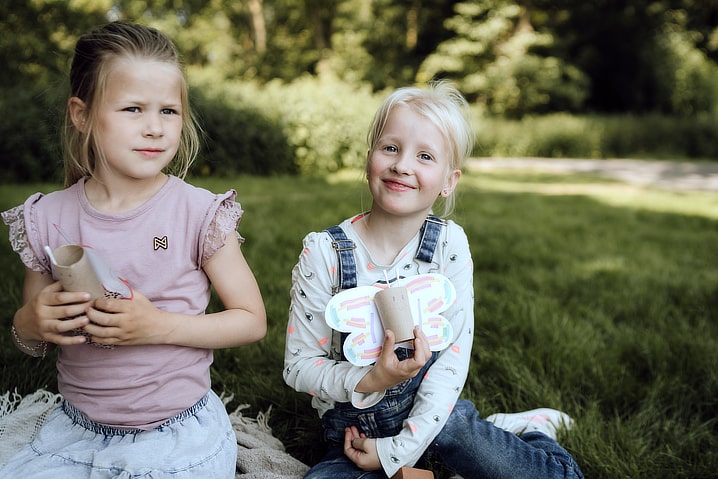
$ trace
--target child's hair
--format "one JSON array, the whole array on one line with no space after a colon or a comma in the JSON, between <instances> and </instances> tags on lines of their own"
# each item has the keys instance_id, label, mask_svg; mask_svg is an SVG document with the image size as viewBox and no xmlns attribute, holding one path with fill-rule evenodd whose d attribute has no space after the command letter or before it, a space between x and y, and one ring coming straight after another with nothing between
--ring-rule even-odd
<instances>
[{"instance_id":1,"label":"child's hair","mask_svg":"<svg viewBox=\"0 0 718 479\"><path fill-rule=\"evenodd\" d=\"M124 21L115 21L80 37L76 45L70 73L70 97L76 97L83 101L87 109L83 133L73 126L68 107L65 116L64 139L65 187L70 186L84 176L92 176L98 164L105 161L103 152L99 150L96 134L96 107L102 102L113 61L123 57L149 59L176 65L181 74L182 129L179 148L174 161L173 173L183 179L199 151L200 142L199 129L190 108L188 86L184 76L178 52L172 41L163 33L153 28Z\"/></svg>"},{"instance_id":2,"label":"child's hair","mask_svg":"<svg viewBox=\"0 0 718 479\"><path fill-rule=\"evenodd\" d=\"M470 108L468 102L453 85L445 81L436 81L428 84L426 89L415 87L405 87L397 89L386 98L376 113L368 134L369 155L376 148L377 142L382 134L391 111L397 106L405 106L422 115L438 128L449 146L449 169L454 170L461 169L465 159L470 156L473 150L474 140ZM453 193L444 199L444 207L443 216L449 215L453 210L455 201Z\"/></svg>"}]
</instances>

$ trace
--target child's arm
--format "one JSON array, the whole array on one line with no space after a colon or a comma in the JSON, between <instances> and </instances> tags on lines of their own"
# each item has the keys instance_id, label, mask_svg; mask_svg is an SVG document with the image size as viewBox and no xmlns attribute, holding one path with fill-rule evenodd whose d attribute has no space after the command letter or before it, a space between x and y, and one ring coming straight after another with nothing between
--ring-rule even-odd
<instances>
[{"instance_id":1,"label":"child's arm","mask_svg":"<svg viewBox=\"0 0 718 479\"><path fill-rule=\"evenodd\" d=\"M231 327L226 332L218 331L214 339L228 342L227 346L214 346L219 347L235 346L253 343L262 339L265 335L267 330L266 315L263 299L254 275L244 257L240 247L240 243L234 235L229 235L227 241L208 262L204 268L218 296L225 307L225 311L212 314L213 320L227 324L231 318L234 322L241 322L241 328Z\"/></svg>"},{"instance_id":2,"label":"child's arm","mask_svg":"<svg viewBox=\"0 0 718 479\"><path fill-rule=\"evenodd\" d=\"M130 345L139 344L168 344L211 349L231 347L257 342L266 335L266 315L261 295L256 281L241 251L236 235L228 235L226 242L205 264L204 269L226 309L222 311L206 315L201 317L158 310L144 295L135 291L133 300L111 299L97 299L94 308L88 311L88 317L97 325L90 324L84 329L92 335L94 341L103 344Z\"/></svg>"},{"instance_id":3,"label":"child's arm","mask_svg":"<svg viewBox=\"0 0 718 479\"><path fill-rule=\"evenodd\" d=\"M59 282L54 282L50 275L34 271L26 267L23 286L23 304L14 315L13 324L15 332L13 339L20 350L29 355L37 355L44 341L50 344L69 345L85 343L84 336L66 336L65 333L77 328L82 328L88 323L88 319L83 313L90 307L89 294L81 292L64 292Z\"/></svg>"}]
</instances>

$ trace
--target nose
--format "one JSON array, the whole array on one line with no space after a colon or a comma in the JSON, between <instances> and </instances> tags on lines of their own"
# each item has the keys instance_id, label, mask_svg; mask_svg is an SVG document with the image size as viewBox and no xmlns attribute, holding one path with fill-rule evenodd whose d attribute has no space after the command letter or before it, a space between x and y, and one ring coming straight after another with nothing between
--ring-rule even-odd
<instances>
[{"instance_id":1,"label":"nose","mask_svg":"<svg viewBox=\"0 0 718 479\"><path fill-rule=\"evenodd\" d=\"M403 152L396 155L395 160L391 168L395 173L405 175L411 173L411 156Z\"/></svg>"},{"instance_id":2,"label":"nose","mask_svg":"<svg viewBox=\"0 0 718 479\"><path fill-rule=\"evenodd\" d=\"M147 113L145 119L146 119L144 127L144 135L148 137L157 137L162 136L163 132L163 125L162 120L159 114L153 114Z\"/></svg>"}]
</instances>

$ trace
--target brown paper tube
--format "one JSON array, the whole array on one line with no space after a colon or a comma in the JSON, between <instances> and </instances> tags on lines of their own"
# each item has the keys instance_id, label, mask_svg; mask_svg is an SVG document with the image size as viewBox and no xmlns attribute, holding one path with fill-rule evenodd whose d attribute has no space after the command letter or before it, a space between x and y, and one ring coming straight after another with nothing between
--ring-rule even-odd
<instances>
[{"instance_id":1,"label":"brown paper tube","mask_svg":"<svg viewBox=\"0 0 718 479\"><path fill-rule=\"evenodd\" d=\"M393 331L395 335L397 343L415 339L413 329L415 325L411 313L407 288L398 286L384 289L375 294L374 299L384 329L389 329Z\"/></svg>"},{"instance_id":2,"label":"brown paper tube","mask_svg":"<svg viewBox=\"0 0 718 479\"><path fill-rule=\"evenodd\" d=\"M52 266L53 274L61 283L65 291L80 292L89 292L91 295L91 299L96 299L104 296L104 289L97 277L87 256L84 251L84 248L78 245L64 245L54 250L53 254L55 261Z\"/></svg>"}]
</instances>

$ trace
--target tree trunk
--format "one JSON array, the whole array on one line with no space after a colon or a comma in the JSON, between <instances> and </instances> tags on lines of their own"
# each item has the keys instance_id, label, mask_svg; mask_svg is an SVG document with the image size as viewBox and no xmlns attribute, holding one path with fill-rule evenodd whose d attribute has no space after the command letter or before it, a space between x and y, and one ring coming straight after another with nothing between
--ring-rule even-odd
<instances>
[{"instance_id":1,"label":"tree trunk","mask_svg":"<svg viewBox=\"0 0 718 479\"><path fill-rule=\"evenodd\" d=\"M252 21L255 39L255 48L258 53L263 53L266 51L267 39L266 27L263 15L263 11L262 0L249 0L248 5Z\"/></svg>"}]
</instances>

